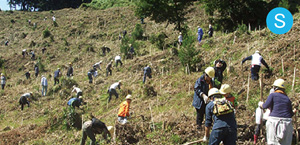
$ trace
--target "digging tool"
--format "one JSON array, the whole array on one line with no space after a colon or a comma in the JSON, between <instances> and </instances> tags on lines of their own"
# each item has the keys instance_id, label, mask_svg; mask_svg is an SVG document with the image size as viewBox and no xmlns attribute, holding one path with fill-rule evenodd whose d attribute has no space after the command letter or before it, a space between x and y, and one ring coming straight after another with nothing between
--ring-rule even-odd
<instances>
[{"instance_id":1,"label":"digging tool","mask_svg":"<svg viewBox=\"0 0 300 145\"><path fill-rule=\"evenodd\" d=\"M295 114L295 121L296 135L296 145L300 144L299 143L299 139L298 124L298 116L297 118L298 114L298 110ZM293 96L295 99L296 95L295 97L295 91L294 87L295 83L296 67L294 67L294 71L293 82L292 86L293 92ZM299 107L298 108L299 104L299 102L297 102L295 106L297 106L297 110L296 108L297 111Z\"/></svg>"},{"instance_id":2,"label":"digging tool","mask_svg":"<svg viewBox=\"0 0 300 145\"><path fill-rule=\"evenodd\" d=\"M263 77L264 77L262 73L261 76L259 80L260 86L260 101L263 101Z\"/></svg>"}]
</instances>

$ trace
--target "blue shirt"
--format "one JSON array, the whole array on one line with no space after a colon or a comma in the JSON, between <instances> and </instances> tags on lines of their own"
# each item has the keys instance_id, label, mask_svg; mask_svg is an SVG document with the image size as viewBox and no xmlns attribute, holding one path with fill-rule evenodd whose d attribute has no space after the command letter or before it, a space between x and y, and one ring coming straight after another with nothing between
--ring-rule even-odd
<instances>
[{"instance_id":1,"label":"blue shirt","mask_svg":"<svg viewBox=\"0 0 300 145\"><path fill-rule=\"evenodd\" d=\"M74 103L75 103L75 106L79 107L81 104L81 100L78 98L71 98L68 102L67 104L70 106Z\"/></svg>"},{"instance_id":2,"label":"blue shirt","mask_svg":"<svg viewBox=\"0 0 300 145\"><path fill-rule=\"evenodd\" d=\"M263 109L270 108L271 111L270 116L274 117L287 118L292 118L293 114L292 108L292 104L289 98L285 94L274 92L276 93L271 93L268 97L266 101L263 105Z\"/></svg>"},{"instance_id":3,"label":"blue shirt","mask_svg":"<svg viewBox=\"0 0 300 145\"><path fill-rule=\"evenodd\" d=\"M192 104L195 108L200 109L202 105L205 105L204 101L202 97L200 96L203 92L206 95L208 95L209 88L209 84L207 84L204 78L205 74L204 74L199 78L198 78L195 84L194 89L194 93L193 104Z\"/></svg>"},{"instance_id":4,"label":"blue shirt","mask_svg":"<svg viewBox=\"0 0 300 145\"><path fill-rule=\"evenodd\" d=\"M54 72L54 76L55 78L59 76L60 72L61 71L57 70Z\"/></svg>"},{"instance_id":5,"label":"blue shirt","mask_svg":"<svg viewBox=\"0 0 300 145\"><path fill-rule=\"evenodd\" d=\"M214 104L212 100L211 102L207 104L205 112L205 117L206 115L205 122L205 126L208 127L212 126L212 122L213 123L213 127L212 129L226 128L237 129L237 126L235 118L234 112L230 112L232 113L217 116L213 114L213 112Z\"/></svg>"},{"instance_id":6,"label":"blue shirt","mask_svg":"<svg viewBox=\"0 0 300 145\"><path fill-rule=\"evenodd\" d=\"M37 65L35 68L35 73L38 73L39 71L39 69Z\"/></svg>"},{"instance_id":7,"label":"blue shirt","mask_svg":"<svg viewBox=\"0 0 300 145\"><path fill-rule=\"evenodd\" d=\"M151 68L149 67L145 67L144 70L144 74L151 74Z\"/></svg>"},{"instance_id":8,"label":"blue shirt","mask_svg":"<svg viewBox=\"0 0 300 145\"><path fill-rule=\"evenodd\" d=\"M203 35L203 31L202 28L198 28L198 36Z\"/></svg>"}]
</instances>

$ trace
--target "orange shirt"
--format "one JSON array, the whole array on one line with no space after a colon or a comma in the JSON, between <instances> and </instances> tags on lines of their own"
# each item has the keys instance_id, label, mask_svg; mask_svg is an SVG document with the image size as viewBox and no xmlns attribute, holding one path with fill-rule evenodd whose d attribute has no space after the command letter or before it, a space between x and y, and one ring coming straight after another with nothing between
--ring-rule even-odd
<instances>
[{"instance_id":1,"label":"orange shirt","mask_svg":"<svg viewBox=\"0 0 300 145\"><path fill-rule=\"evenodd\" d=\"M231 102L233 108L234 106L235 108L235 97L230 94L226 97L225 96L226 100L227 100Z\"/></svg>"},{"instance_id":2,"label":"orange shirt","mask_svg":"<svg viewBox=\"0 0 300 145\"><path fill-rule=\"evenodd\" d=\"M118 116L122 117L126 117L131 116L129 114L129 110L130 104L126 101L125 101L121 103L120 106L119 113L118 111Z\"/></svg>"}]
</instances>

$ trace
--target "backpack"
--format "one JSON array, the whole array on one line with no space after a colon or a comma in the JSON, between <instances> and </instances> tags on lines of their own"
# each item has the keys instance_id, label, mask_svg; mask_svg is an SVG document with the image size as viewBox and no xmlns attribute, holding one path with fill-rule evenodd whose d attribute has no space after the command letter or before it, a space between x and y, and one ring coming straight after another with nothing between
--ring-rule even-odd
<instances>
[{"instance_id":1,"label":"backpack","mask_svg":"<svg viewBox=\"0 0 300 145\"><path fill-rule=\"evenodd\" d=\"M233 109L231 102L225 99L227 98L224 97L222 98L214 98L216 99L212 102L214 103L213 113L217 116L228 114L234 111L234 107Z\"/></svg>"}]
</instances>

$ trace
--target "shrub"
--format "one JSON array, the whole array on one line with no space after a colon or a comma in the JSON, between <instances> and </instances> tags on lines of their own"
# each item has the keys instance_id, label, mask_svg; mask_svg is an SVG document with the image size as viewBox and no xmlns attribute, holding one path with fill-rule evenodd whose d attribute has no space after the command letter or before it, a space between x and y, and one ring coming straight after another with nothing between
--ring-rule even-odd
<instances>
[{"instance_id":1,"label":"shrub","mask_svg":"<svg viewBox=\"0 0 300 145\"><path fill-rule=\"evenodd\" d=\"M78 129L81 129L81 122L82 124L81 115L78 113L77 113L73 107L68 107L63 110L63 118L62 116L63 122L63 128L67 129L71 129L69 128L74 127Z\"/></svg>"},{"instance_id":2,"label":"shrub","mask_svg":"<svg viewBox=\"0 0 300 145\"><path fill-rule=\"evenodd\" d=\"M4 64L5 60L1 57L0 58L0 67L4 67Z\"/></svg>"},{"instance_id":3,"label":"shrub","mask_svg":"<svg viewBox=\"0 0 300 145\"><path fill-rule=\"evenodd\" d=\"M121 52L125 57L126 58L128 58L129 53L128 53L130 49L129 44L133 44L131 45L133 46L136 53L138 52L139 45L137 45L139 44L135 42L135 39L131 38L130 40L129 37L124 37L121 42L120 50Z\"/></svg>"},{"instance_id":4,"label":"shrub","mask_svg":"<svg viewBox=\"0 0 300 145\"><path fill-rule=\"evenodd\" d=\"M141 25L142 24L136 24L135 27L134 31L132 33L132 37L135 39L139 40L143 39L143 35L144 31Z\"/></svg>"},{"instance_id":5,"label":"shrub","mask_svg":"<svg viewBox=\"0 0 300 145\"><path fill-rule=\"evenodd\" d=\"M47 27L43 32L43 38L47 38L47 37L51 36L51 33L48 29Z\"/></svg>"},{"instance_id":6,"label":"shrub","mask_svg":"<svg viewBox=\"0 0 300 145\"><path fill-rule=\"evenodd\" d=\"M159 34L150 36L150 41L151 43L156 45L157 48L163 50L165 46L165 38L167 38L166 34L162 32L160 33Z\"/></svg>"},{"instance_id":7,"label":"shrub","mask_svg":"<svg viewBox=\"0 0 300 145\"><path fill-rule=\"evenodd\" d=\"M184 38L182 46L180 48L179 53L178 55L182 65L185 67L186 66L188 66L190 70L195 71L196 69L196 64L201 62L200 56L199 58L198 55L200 52L200 51L195 49L194 45L194 41L195 39L193 34L194 33L190 31L182 38Z\"/></svg>"},{"instance_id":8,"label":"shrub","mask_svg":"<svg viewBox=\"0 0 300 145\"><path fill-rule=\"evenodd\" d=\"M248 32L248 28L247 28L246 24L245 24L241 23L243 24L238 24L238 26L237 31L241 34Z\"/></svg>"},{"instance_id":9,"label":"shrub","mask_svg":"<svg viewBox=\"0 0 300 145\"><path fill-rule=\"evenodd\" d=\"M282 7L288 9L290 8L289 1L290 0L281 0L278 5L278 7Z\"/></svg>"},{"instance_id":10,"label":"shrub","mask_svg":"<svg viewBox=\"0 0 300 145\"><path fill-rule=\"evenodd\" d=\"M37 64L39 68L40 72L45 72L46 71L45 68L44 64L42 63L40 57L38 57L37 62Z\"/></svg>"}]
</instances>

